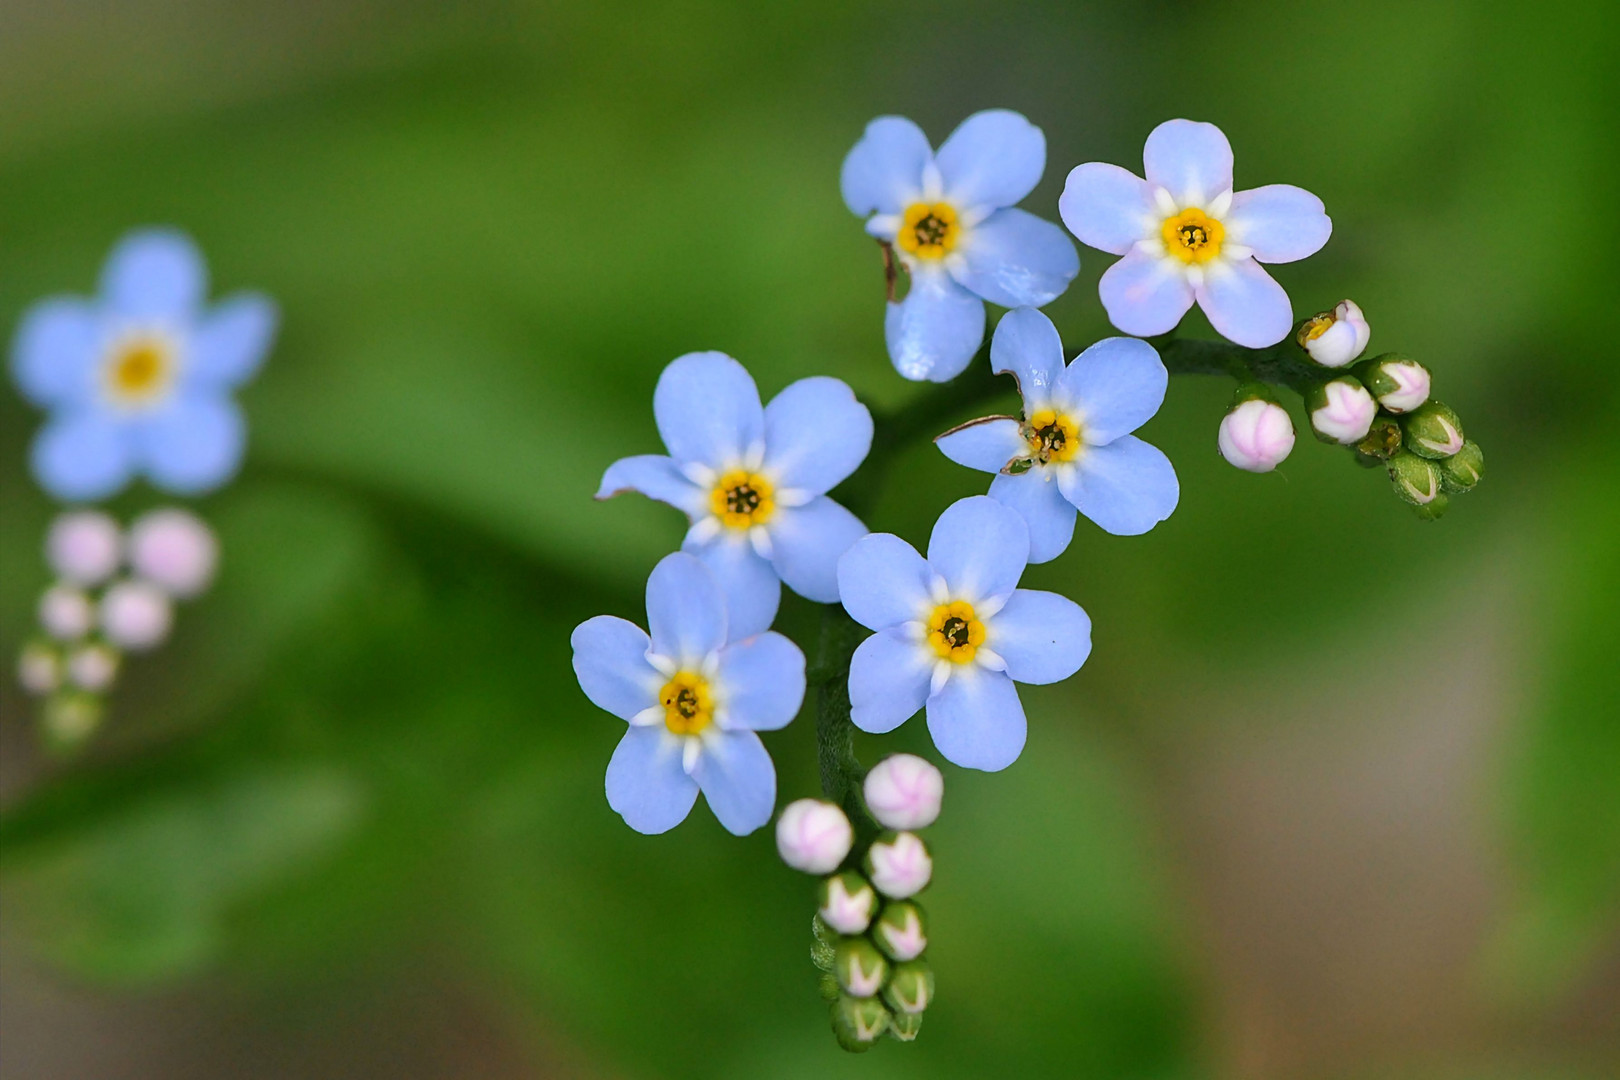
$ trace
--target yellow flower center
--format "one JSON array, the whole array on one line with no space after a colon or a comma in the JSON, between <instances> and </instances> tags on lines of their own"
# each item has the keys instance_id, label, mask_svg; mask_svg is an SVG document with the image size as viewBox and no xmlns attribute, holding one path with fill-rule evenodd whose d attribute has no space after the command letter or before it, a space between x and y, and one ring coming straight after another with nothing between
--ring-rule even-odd
<instances>
[{"instance_id":1,"label":"yellow flower center","mask_svg":"<svg viewBox=\"0 0 1620 1080\"><path fill-rule=\"evenodd\" d=\"M964 664L973 661L979 646L986 640L986 628L976 617L972 605L964 601L955 601L935 608L928 622L928 641L938 656L955 663Z\"/></svg>"},{"instance_id":2,"label":"yellow flower center","mask_svg":"<svg viewBox=\"0 0 1620 1080\"><path fill-rule=\"evenodd\" d=\"M159 335L142 334L127 338L115 345L109 354L104 367L105 384L110 395L117 403L129 406L147 404L162 396L172 384L176 366L174 349L168 341Z\"/></svg>"},{"instance_id":3,"label":"yellow flower center","mask_svg":"<svg viewBox=\"0 0 1620 1080\"><path fill-rule=\"evenodd\" d=\"M1302 325L1297 336L1298 343L1302 348L1310 341L1317 339L1328 330L1334 326L1337 320L1332 312L1326 312L1314 316Z\"/></svg>"},{"instance_id":4,"label":"yellow flower center","mask_svg":"<svg viewBox=\"0 0 1620 1080\"><path fill-rule=\"evenodd\" d=\"M936 260L944 257L956 244L960 235L958 216L954 208L946 203L915 203L906 209L896 242L903 251L922 259Z\"/></svg>"},{"instance_id":5,"label":"yellow flower center","mask_svg":"<svg viewBox=\"0 0 1620 1080\"><path fill-rule=\"evenodd\" d=\"M1224 237L1224 228L1220 221L1207 216L1200 209L1190 208L1163 221L1161 232L1168 253L1188 264L1208 262L1219 255Z\"/></svg>"},{"instance_id":6,"label":"yellow flower center","mask_svg":"<svg viewBox=\"0 0 1620 1080\"><path fill-rule=\"evenodd\" d=\"M713 719L713 700L708 684L702 676L690 671L679 671L661 689L659 699L665 711L665 724L670 732L677 735L697 735L708 727Z\"/></svg>"},{"instance_id":7,"label":"yellow flower center","mask_svg":"<svg viewBox=\"0 0 1620 1080\"><path fill-rule=\"evenodd\" d=\"M1081 447L1078 425L1067 415L1060 414L1051 409L1041 409L1029 416L1023 426L1023 433L1032 448L1032 456L1043 464L1070 461L1077 455Z\"/></svg>"},{"instance_id":8,"label":"yellow flower center","mask_svg":"<svg viewBox=\"0 0 1620 1080\"><path fill-rule=\"evenodd\" d=\"M710 500L711 510L728 528L747 529L767 522L774 512L773 485L764 475L737 468L721 475L711 491Z\"/></svg>"}]
</instances>

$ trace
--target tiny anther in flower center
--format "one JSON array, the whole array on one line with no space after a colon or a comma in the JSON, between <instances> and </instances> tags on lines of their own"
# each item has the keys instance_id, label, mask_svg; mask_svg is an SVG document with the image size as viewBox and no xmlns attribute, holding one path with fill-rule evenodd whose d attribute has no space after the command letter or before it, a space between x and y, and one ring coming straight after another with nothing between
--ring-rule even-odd
<instances>
[{"instance_id":1,"label":"tiny anther in flower center","mask_svg":"<svg viewBox=\"0 0 1620 1080\"><path fill-rule=\"evenodd\" d=\"M763 475L739 469L726 472L717 481L710 495L710 510L728 527L740 530L763 524L770 519L775 509L773 484Z\"/></svg>"},{"instance_id":2,"label":"tiny anther in flower center","mask_svg":"<svg viewBox=\"0 0 1620 1080\"><path fill-rule=\"evenodd\" d=\"M896 242L903 252L925 259L940 259L956 245L960 235L959 221L954 207L946 203L916 203L906 209Z\"/></svg>"},{"instance_id":3,"label":"tiny anther in flower center","mask_svg":"<svg viewBox=\"0 0 1620 1080\"><path fill-rule=\"evenodd\" d=\"M1318 338L1334 326L1337 320L1332 313L1324 313L1314 316L1305 322L1301 327L1297 337L1298 344L1303 347L1309 342Z\"/></svg>"},{"instance_id":4,"label":"tiny anther in flower center","mask_svg":"<svg viewBox=\"0 0 1620 1080\"><path fill-rule=\"evenodd\" d=\"M935 608L928 622L928 641L938 656L956 663L967 663L973 660L979 647L986 639L985 625L976 618L972 605L964 601L955 601Z\"/></svg>"},{"instance_id":5,"label":"tiny anther in flower center","mask_svg":"<svg viewBox=\"0 0 1620 1080\"><path fill-rule=\"evenodd\" d=\"M1186 263L1204 263L1216 258L1220 253L1225 231L1220 221L1209 217L1196 208L1190 208L1164 221L1161 232L1168 253Z\"/></svg>"},{"instance_id":6,"label":"tiny anther in flower center","mask_svg":"<svg viewBox=\"0 0 1620 1080\"><path fill-rule=\"evenodd\" d=\"M172 383L175 366L173 348L162 337L141 335L125 339L112 348L105 363L104 376L108 393L118 403L128 405L144 404L162 396Z\"/></svg>"},{"instance_id":7,"label":"tiny anther in flower center","mask_svg":"<svg viewBox=\"0 0 1620 1080\"><path fill-rule=\"evenodd\" d=\"M706 729L713 720L713 703L709 686L702 676L690 671L679 671L660 690L659 700L665 711L665 725L671 733L679 735L696 735Z\"/></svg>"},{"instance_id":8,"label":"tiny anther in flower center","mask_svg":"<svg viewBox=\"0 0 1620 1080\"><path fill-rule=\"evenodd\" d=\"M1081 447L1078 425L1069 417L1050 409L1041 409L1028 416L1022 431L1032 450L1032 457L1044 464L1070 461L1077 455Z\"/></svg>"}]
</instances>

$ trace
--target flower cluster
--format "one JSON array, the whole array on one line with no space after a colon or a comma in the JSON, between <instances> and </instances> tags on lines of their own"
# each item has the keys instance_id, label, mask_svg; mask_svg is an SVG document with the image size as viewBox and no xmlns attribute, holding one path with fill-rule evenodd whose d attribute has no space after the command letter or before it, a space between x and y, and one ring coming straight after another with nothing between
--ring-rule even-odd
<instances>
[{"instance_id":1,"label":"flower cluster","mask_svg":"<svg viewBox=\"0 0 1620 1080\"><path fill-rule=\"evenodd\" d=\"M198 517L182 509L166 508L148 512L135 520L126 532L110 514L91 510L67 511L54 521L46 538L46 557L57 579L41 595L37 610L41 633L24 647L18 661L18 678L26 692L44 699L43 726L49 741L65 749L79 745L97 728L104 713L103 698L114 686L125 654L151 651L163 643L172 628L174 602L199 597L211 584L219 557L213 532Z\"/></svg>"},{"instance_id":2,"label":"flower cluster","mask_svg":"<svg viewBox=\"0 0 1620 1080\"><path fill-rule=\"evenodd\" d=\"M944 780L936 767L913 755L896 754L882 761L867 774L863 786L865 808L887 830L867 843L863 854L853 858L853 828L841 809L834 804L805 798L786 807L777 824L778 847L790 867L822 875L849 865L821 881L819 909L813 921L812 961L821 973L821 992L829 1004L834 1033L845 1050L868 1050L884 1034L905 1043L915 1039L934 993L934 975L924 956L928 943L924 910L912 899L930 883L933 863L928 849L916 832L938 819Z\"/></svg>"},{"instance_id":3,"label":"flower cluster","mask_svg":"<svg viewBox=\"0 0 1620 1080\"><path fill-rule=\"evenodd\" d=\"M120 240L103 268L99 298L55 297L38 302L25 313L12 342L12 374L23 396L51 415L32 443L31 465L40 487L62 502L82 504L113 497L139 476L171 495L196 496L220 487L238 471L245 446L246 426L231 392L254 375L268 352L278 322L274 303L258 293L241 293L209 306L205 262L190 240L174 230L145 228ZM99 725L125 653L150 651L166 640L172 626L174 601L197 598L211 583L218 558L218 543L206 523L185 509L167 508L142 513L125 531L112 516L89 508L58 516L46 540L47 559L58 579L41 595L38 611L42 634L23 649L17 672L25 691L44 699L43 724L47 738L60 747L78 746Z\"/></svg>"}]
</instances>

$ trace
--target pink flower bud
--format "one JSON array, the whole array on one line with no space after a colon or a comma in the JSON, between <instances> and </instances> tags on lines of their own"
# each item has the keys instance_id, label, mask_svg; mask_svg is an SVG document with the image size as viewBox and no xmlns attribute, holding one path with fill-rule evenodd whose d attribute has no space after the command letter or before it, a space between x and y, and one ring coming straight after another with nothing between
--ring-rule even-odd
<instances>
[{"instance_id":1,"label":"pink flower bud","mask_svg":"<svg viewBox=\"0 0 1620 1080\"><path fill-rule=\"evenodd\" d=\"M45 591L40 600L38 608L39 621L49 635L63 641L74 641L89 633L95 622L95 610L87 594L76 586L58 582Z\"/></svg>"},{"instance_id":2,"label":"pink flower bud","mask_svg":"<svg viewBox=\"0 0 1620 1080\"><path fill-rule=\"evenodd\" d=\"M1307 399L1312 427L1322 438L1345 445L1354 444L1367 435L1378 412L1377 404L1366 388L1352 378L1345 376L1326 383L1312 392Z\"/></svg>"},{"instance_id":3,"label":"pink flower bud","mask_svg":"<svg viewBox=\"0 0 1620 1080\"><path fill-rule=\"evenodd\" d=\"M43 642L36 642L25 647L19 656L17 673L19 682L26 693L36 696L43 696L52 693L62 684L63 667L60 655L56 648Z\"/></svg>"},{"instance_id":4,"label":"pink flower bud","mask_svg":"<svg viewBox=\"0 0 1620 1080\"><path fill-rule=\"evenodd\" d=\"M1395 383L1395 388L1379 396L1379 403L1390 412L1399 413L1409 412L1416 409L1427 401L1433 387L1430 373L1425 367L1414 362L1393 362L1384 364L1380 371Z\"/></svg>"},{"instance_id":5,"label":"pink flower bud","mask_svg":"<svg viewBox=\"0 0 1620 1080\"><path fill-rule=\"evenodd\" d=\"M1332 312L1325 312L1308 321L1301 329L1299 343L1316 363L1326 367L1337 368L1351 363L1364 352L1370 340L1370 328L1359 306L1348 299L1338 304Z\"/></svg>"},{"instance_id":6,"label":"pink flower bud","mask_svg":"<svg viewBox=\"0 0 1620 1080\"><path fill-rule=\"evenodd\" d=\"M875 766L866 776L863 791L866 803L875 819L886 828L899 830L923 828L933 823L939 815L943 788L943 776L933 764L915 755L901 753L890 756Z\"/></svg>"},{"instance_id":7,"label":"pink flower bud","mask_svg":"<svg viewBox=\"0 0 1620 1080\"><path fill-rule=\"evenodd\" d=\"M155 647L167 637L172 624L172 605L167 595L156 586L142 580L124 580L109 586L101 601L100 620L103 632L114 644L133 651L141 651Z\"/></svg>"},{"instance_id":8,"label":"pink flower bud","mask_svg":"<svg viewBox=\"0 0 1620 1080\"><path fill-rule=\"evenodd\" d=\"M135 573L160 587L176 598L187 598L199 594L211 583L217 564L218 544L210 528L192 513L178 509L162 509L143 515L132 527L130 537L130 561Z\"/></svg>"},{"instance_id":9,"label":"pink flower bud","mask_svg":"<svg viewBox=\"0 0 1620 1080\"><path fill-rule=\"evenodd\" d=\"M1241 403L1226 414L1219 427L1218 444L1221 453L1227 461L1238 468L1257 473L1269 472L1288 456L1294 446L1295 436L1292 423L1286 411L1277 403L1255 398Z\"/></svg>"},{"instance_id":10,"label":"pink flower bud","mask_svg":"<svg viewBox=\"0 0 1620 1080\"><path fill-rule=\"evenodd\" d=\"M81 586L94 586L104 581L117 571L121 557L122 538L119 526L109 515L98 511L74 511L59 515L53 522L47 535L46 554L48 563L61 578Z\"/></svg>"},{"instance_id":11,"label":"pink flower bud","mask_svg":"<svg viewBox=\"0 0 1620 1080\"><path fill-rule=\"evenodd\" d=\"M103 692L110 688L118 672L120 658L116 651L103 644L91 643L76 649L68 658L67 667L70 680L81 689L97 693Z\"/></svg>"},{"instance_id":12,"label":"pink flower bud","mask_svg":"<svg viewBox=\"0 0 1620 1080\"><path fill-rule=\"evenodd\" d=\"M854 840L852 827L842 810L832 803L806 798L791 803L782 812L777 822L776 837L779 853L786 864L795 869L814 874L824 874L835 870L849 853Z\"/></svg>"},{"instance_id":13,"label":"pink flower bud","mask_svg":"<svg viewBox=\"0 0 1620 1080\"><path fill-rule=\"evenodd\" d=\"M906 899L926 887L931 878L932 862L925 845L914 833L901 832L889 838L876 840L868 851L866 862L869 880L878 891L893 899Z\"/></svg>"}]
</instances>

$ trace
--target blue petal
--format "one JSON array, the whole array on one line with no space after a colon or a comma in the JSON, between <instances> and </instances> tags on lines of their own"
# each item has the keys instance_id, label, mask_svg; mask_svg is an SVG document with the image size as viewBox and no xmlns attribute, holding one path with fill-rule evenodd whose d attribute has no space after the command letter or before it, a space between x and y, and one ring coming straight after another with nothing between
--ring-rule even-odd
<instances>
[{"instance_id":1,"label":"blue petal","mask_svg":"<svg viewBox=\"0 0 1620 1080\"><path fill-rule=\"evenodd\" d=\"M778 508L768 527L772 546L771 564L783 582L803 597L821 603L836 603L839 598L837 571L838 559L868 531L862 522L846 509L826 496L818 496L802 507Z\"/></svg>"},{"instance_id":2,"label":"blue petal","mask_svg":"<svg viewBox=\"0 0 1620 1080\"><path fill-rule=\"evenodd\" d=\"M667 832L686 818L696 800L699 784L683 770L681 741L661 725L630 728L619 743L607 768L605 788L609 804L633 830L650 835Z\"/></svg>"},{"instance_id":3,"label":"blue petal","mask_svg":"<svg viewBox=\"0 0 1620 1080\"><path fill-rule=\"evenodd\" d=\"M278 316L276 306L269 298L259 294L248 293L234 296L218 304L201 318L190 337L186 377L195 382L217 387L233 387L244 383L256 373L268 352L277 328Z\"/></svg>"},{"instance_id":4,"label":"blue petal","mask_svg":"<svg viewBox=\"0 0 1620 1080\"><path fill-rule=\"evenodd\" d=\"M679 551L664 557L655 567L646 584L646 602L653 653L694 667L725 643L727 636L726 603L720 584L710 569L694 556Z\"/></svg>"},{"instance_id":5,"label":"blue petal","mask_svg":"<svg viewBox=\"0 0 1620 1080\"><path fill-rule=\"evenodd\" d=\"M1018 512L987 496L975 496L956 501L943 512L933 527L928 550L928 564L947 581L952 596L975 603L1010 593L1017 584L1029 558L1029 531Z\"/></svg>"},{"instance_id":6,"label":"blue petal","mask_svg":"<svg viewBox=\"0 0 1620 1080\"><path fill-rule=\"evenodd\" d=\"M1073 243L1060 227L1018 208L1000 209L971 231L960 262L951 260L951 274L958 282L986 300L1008 307L1045 305L1063 293L1081 266Z\"/></svg>"},{"instance_id":7,"label":"blue petal","mask_svg":"<svg viewBox=\"0 0 1620 1080\"><path fill-rule=\"evenodd\" d=\"M591 618L576 627L571 637L574 671L583 692L598 707L626 721L657 703L663 679L645 658L651 641L640 628L623 619L605 615Z\"/></svg>"},{"instance_id":8,"label":"blue petal","mask_svg":"<svg viewBox=\"0 0 1620 1080\"><path fill-rule=\"evenodd\" d=\"M1043 133L1023 116L1008 110L985 110L968 117L943 143L936 158L947 198L964 209L983 207L992 208L1010 207L1028 195L1042 177L1047 149Z\"/></svg>"},{"instance_id":9,"label":"blue petal","mask_svg":"<svg viewBox=\"0 0 1620 1080\"><path fill-rule=\"evenodd\" d=\"M229 399L200 393L174 397L158 411L145 418L134 428L141 465L154 485L173 494L193 495L212 490L231 478L239 466L245 449L246 426L238 407Z\"/></svg>"},{"instance_id":10,"label":"blue petal","mask_svg":"<svg viewBox=\"0 0 1620 1080\"><path fill-rule=\"evenodd\" d=\"M200 253L188 237L173 229L148 229L129 234L115 247L104 267L101 279L102 296L112 308L125 315L147 318L158 317L173 319L187 317L198 310L205 300L207 285L206 267Z\"/></svg>"},{"instance_id":11,"label":"blue petal","mask_svg":"<svg viewBox=\"0 0 1620 1080\"><path fill-rule=\"evenodd\" d=\"M984 337L985 314L982 299L955 282L944 270L920 267L912 274L910 290L900 303L888 303L885 318L885 335L890 358L898 372L907 379L947 382L965 369L977 351Z\"/></svg>"},{"instance_id":12,"label":"blue petal","mask_svg":"<svg viewBox=\"0 0 1620 1080\"><path fill-rule=\"evenodd\" d=\"M1285 263L1305 258L1321 249L1330 237L1332 225L1321 200L1310 192L1291 185L1275 184L1236 193L1224 222L1230 241L1248 246L1257 260L1267 263Z\"/></svg>"},{"instance_id":13,"label":"blue petal","mask_svg":"<svg viewBox=\"0 0 1620 1080\"><path fill-rule=\"evenodd\" d=\"M764 423L763 412L755 382L741 364L721 352L689 353L671 362L659 377L654 396L654 411L658 430L672 457L681 464L698 463L717 469L735 466L749 449L763 440Z\"/></svg>"},{"instance_id":14,"label":"blue petal","mask_svg":"<svg viewBox=\"0 0 1620 1080\"><path fill-rule=\"evenodd\" d=\"M966 467L992 473L998 472L1012 460L1029 452L1031 445L1022 437L1020 421L1012 417L992 416L968 422L937 436L934 441L949 460Z\"/></svg>"},{"instance_id":15,"label":"blue petal","mask_svg":"<svg viewBox=\"0 0 1620 1080\"><path fill-rule=\"evenodd\" d=\"M1026 742L1027 723L1016 688L1008 675L969 664L956 669L943 689L927 701L927 724L936 747L946 759L962 767L998 772L1017 759Z\"/></svg>"},{"instance_id":16,"label":"blue petal","mask_svg":"<svg viewBox=\"0 0 1620 1080\"><path fill-rule=\"evenodd\" d=\"M1077 514L1074 506L1063 496L1053 471L1039 466L1022 475L999 475L993 480L989 490L990 497L1018 512L1029 528L1030 548L1029 562L1033 564L1048 562L1065 551L1072 538Z\"/></svg>"},{"instance_id":17,"label":"blue petal","mask_svg":"<svg viewBox=\"0 0 1620 1080\"><path fill-rule=\"evenodd\" d=\"M120 491L129 480L134 465L129 431L108 414L97 410L83 409L53 418L34 440L31 455L32 471L42 487L59 499L74 502L99 500Z\"/></svg>"},{"instance_id":18,"label":"blue petal","mask_svg":"<svg viewBox=\"0 0 1620 1080\"><path fill-rule=\"evenodd\" d=\"M1087 447L1072 467L1059 474L1063 494L1082 513L1106 531L1116 535L1138 535L1148 531L1172 514L1179 500L1179 485L1173 466L1161 450L1130 434L1106 445Z\"/></svg>"},{"instance_id":19,"label":"blue petal","mask_svg":"<svg viewBox=\"0 0 1620 1080\"><path fill-rule=\"evenodd\" d=\"M694 518L706 512L706 493L683 474L672 458L662 455L639 455L620 459L607 468L595 497L600 501L628 491L635 491L678 508Z\"/></svg>"},{"instance_id":20,"label":"blue petal","mask_svg":"<svg viewBox=\"0 0 1620 1080\"><path fill-rule=\"evenodd\" d=\"M1070 172L1059 200L1059 213L1064 223L1075 236L1088 246L1119 255L1127 253L1135 243L1152 235L1157 223L1151 186L1124 168L1106 163L1093 162L1080 165Z\"/></svg>"},{"instance_id":21,"label":"blue petal","mask_svg":"<svg viewBox=\"0 0 1620 1080\"><path fill-rule=\"evenodd\" d=\"M1091 651L1091 622L1085 612L1071 600L1052 592L1017 589L1004 608L993 617L986 644L1006 661L1006 674L1015 681L1034 684L1054 683L1067 678L1079 670Z\"/></svg>"},{"instance_id":22,"label":"blue petal","mask_svg":"<svg viewBox=\"0 0 1620 1080\"><path fill-rule=\"evenodd\" d=\"M776 794L776 777L773 762L758 736L753 731L729 731L706 738L693 775L716 817L727 830L738 836L747 835L767 823L773 813Z\"/></svg>"},{"instance_id":23,"label":"blue petal","mask_svg":"<svg viewBox=\"0 0 1620 1080\"><path fill-rule=\"evenodd\" d=\"M92 305L74 298L60 297L37 302L25 314L14 338L12 352L12 371L23 396L35 404L44 407L85 400L94 394L96 368L101 357L102 329L98 316Z\"/></svg>"},{"instance_id":24,"label":"blue petal","mask_svg":"<svg viewBox=\"0 0 1620 1080\"><path fill-rule=\"evenodd\" d=\"M780 580L770 562L758 555L744 535L728 531L703 545L687 544L682 549L699 558L712 572L724 595L729 640L741 640L769 629L777 613L780 601Z\"/></svg>"},{"instance_id":25,"label":"blue petal","mask_svg":"<svg viewBox=\"0 0 1620 1080\"><path fill-rule=\"evenodd\" d=\"M1149 134L1144 150L1145 175L1148 182L1164 187L1180 207L1203 206L1217 195L1232 190L1233 156L1230 144L1224 134L1213 124L1178 119L1163 122Z\"/></svg>"},{"instance_id":26,"label":"blue petal","mask_svg":"<svg viewBox=\"0 0 1620 1080\"><path fill-rule=\"evenodd\" d=\"M873 422L869 410L857 400L848 385L835 378L820 376L800 380L786 387L766 406L764 416L766 453L764 463L778 485L823 494L850 475L868 455L873 435Z\"/></svg>"},{"instance_id":27,"label":"blue petal","mask_svg":"<svg viewBox=\"0 0 1620 1080\"><path fill-rule=\"evenodd\" d=\"M723 687L726 730L777 730L794 720L802 705L806 684L805 658L798 646L780 633L766 632L726 646L719 654L719 677Z\"/></svg>"},{"instance_id":28,"label":"blue petal","mask_svg":"<svg viewBox=\"0 0 1620 1080\"><path fill-rule=\"evenodd\" d=\"M924 133L910 120L895 116L884 116L869 122L862 138L849 153L842 166L841 189L846 205L858 216L865 217L874 212L896 214L920 198L923 172L932 158L931 147Z\"/></svg>"},{"instance_id":29,"label":"blue petal","mask_svg":"<svg viewBox=\"0 0 1620 1080\"><path fill-rule=\"evenodd\" d=\"M1104 444L1135 430L1156 414L1163 401L1168 383L1168 371L1152 345L1135 338L1115 337L1096 342L1077 357L1059 378L1059 392L1077 410L1082 439L1089 444Z\"/></svg>"},{"instance_id":30,"label":"blue petal","mask_svg":"<svg viewBox=\"0 0 1620 1080\"><path fill-rule=\"evenodd\" d=\"M856 541L839 560L837 571L840 600L851 617L869 629L881 630L923 617L931 602L932 569L910 544L896 536L884 533L868 535Z\"/></svg>"},{"instance_id":31,"label":"blue petal","mask_svg":"<svg viewBox=\"0 0 1620 1080\"><path fill-rule=\"evenodd\" d=\"M1099 281L1099 296L1112 324L1125 333L1143 337L1158 335L1173 330L1193 304L1194 292L1179 264L1172 258L1152 255L1135 248L1107 270Z\"/></svg>"},{"instance_id":32,"label":"blue petal","mask_svg":"<svg viewBox=\"0 0 1620 1080\"><path fill-rule=\"evenodd\" d=\"M857 728L872 733L886 733L896 728L922 708L928 696L933 665L928 649L915 639L905 627L896 627L872 634L857 647L851 659L848 686L851 705L851 720Z\"/></svg>"},{"instance_id":33,"label":"blue petal","mask_svg":"<svg viewBox=\"0 0 1620 1080\"><path fill-rule=\"evenodd\" d=\"M1198 302L1215 329L1230 341L1252 348L1265 348L1280 342L1293 327L1293 316L1290 301L1284 289L1252 258L1238 263L1214 261L1206 265L1204 278L1196 293Z\"/></svg>"},{"instance_id":34,"label":"blue petal","mask_svg":"<svg viewBox=\"0 0 1620 1080\"><path fill-rule=\"evenodd\" d=\"M991 367L998 373L1012 373L1018 381L1020 392L1026 404L1045 404L1064 369L1064 352L1059 333L1049 317L1034 308L1019 308L1004 315L998 324L991 343Z\"/></svg>"}]
</instances>

